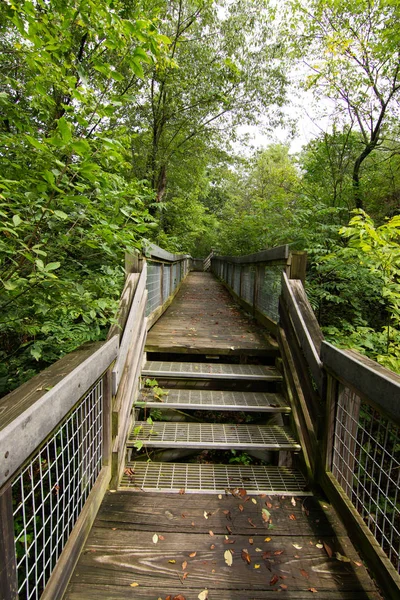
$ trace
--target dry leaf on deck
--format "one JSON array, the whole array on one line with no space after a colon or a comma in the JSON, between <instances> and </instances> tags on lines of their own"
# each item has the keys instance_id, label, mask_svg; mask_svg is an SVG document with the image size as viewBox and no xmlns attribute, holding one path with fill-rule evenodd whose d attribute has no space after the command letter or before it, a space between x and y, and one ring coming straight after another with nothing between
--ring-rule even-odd
<instances>
[{"instance_id":1,"label":"dry leaf on deck","mask_svg":"<svg viewBox=\"0 0 400 600\"><path fill-rule=\"evenodd\" d=\"M251 558L247 550L248 549L242 549L241 556L244 562L245 562L248 564L252 563L251 562Z\"/></svg>"},{"instance_id":2,"label":"dry leaf on deck","mask_svg":"<svg viewBox=\"0 0 400 600\"><path fill-rule=\"evenodd\" d=\"M319 592L318 591L316 588L312 587L313 588L308 588L308 591L315 593Z\"/></svg>"},{"instance_id":3,"label":"dry leaf on deck","mask_svg":"<svg viewBox=\"0 0 400 600\"><path fill-rule=\"evenodd\" d=\"M289 517L290 520L294 521L296 520L296 516L294 514L290 514Z\"/></svg>"},{"instance_id":4,"label":"dry leaf on deck","mask_svg":"<svg viewBox=\"0 0 400 600\"><path fill-rule=\"evenodd\" d=\"M324 541L323 540L323 545L326 552L329 558L332 558L333 554L333 552L330 546Z\"/></svg>"},{"instance_id":5,"label":"dry leaf on deck","mask_svg":"<svg viewBox=\"0 0 400 600\"><path fill-rule=\"evenodd\" d=\"M302 569L300 569L300 572L303 577L307 579L309 579L309 574L306 570Z\"/></svg>"},{"instance_id":6,"label":"dry leaf on deck","mask_svg":"<svg viewBox=\"0 0 400 600\"><path fill-rule=\"evenodd\" d=\"M138 587L139 585L139 583L135 582L134 582L130 584L130 587Z\"/></svg>"},{"instance_id":7,"label":"dry leaf on deck","mask_svg":"<svg viewBox=\"0 0 400 600\"><path fill-rule=\"evenodd\" d=\"M189 554L190 559L191 558L194 558L196 556L197 552L193 552Z\"/></svg>"},{"instance_id":8,"label":"dry leaf on deck","mask_svg":"<svg viewBox=\"0 0 400 600\"><path fill-rule=\"evenodd\" d=\"M271 579L269 583L271 587L272 586L275 585L279 580L279 578L275 573Z\"/></svg>"},{"instance_id":9,"label":"dry leaf on deck","mask_svg":"<svg viewBox=\"0 0 400 600\"><path fill-rule=\"evenodd\" d=\"M232 554L229 549L224 552L224 557L225 563L229 566L231 566L233 562L233 559Z\"/></svg>"},{"instance_id":10,"label":"dry leaf on deck","mask_svg":"<svg viewBox=\"0 0 400 600\"><path fill-rule=\"evenodd\" d=\"M265 508L263 508L262 511L262 518L264 522L269 522L270 516L270 512Z\"/></svg>"},{"instance_id":11,"label":"dry leaf on deck","mask_svg":"<svg viewBox=\"0 0 400 600\"><path fill-rule=\"evenodd\" d=\"M187 561L184 561L181 566L182 566L182 568L184 571L187 567L187 563L188 565Z\"/></svg>"},{"instance_id":12,"label":"dry leaf on deck","mask_svg":"<svg viewBox=\"0 0 400 600\"><path fill-rule=\"evenodd\" d=\"M157 544L159 538L157 534L154 534L152 538L153 543L156 544Z\"/></svg>"},{"instance_id":13,"label":"dry leaf on deck","mask_svg":"<svg viewBox=\"0 0 400 600\"><path fill-rule=\"evenodd\" d=\"M295 508L296 504L296 501L294 497L292 497L291 499L291 503Z\"/></svg>"},{"instance_id":14,"label":"dry leaf on deck","mask_svg":"<svg viewBox=\"0 0 400 600\"><path fill-rule=\"evenodd\" d=\"M248 521L253 528L256 528L257 527L253 522L251 518L248 518Z\"/></svg>"},{"instance_id":15,"label":"dry leaf on deck","mask_svg":"<svg viewBox=\"0 0 400 600\"><path fill-rule=\"evenodd\" d=\"M239 507L238 507L241 512L244 510L243 504L242 506L240 503Z\"/></svg>"},{"instance_id":16,"label":"dry leaf on deck","mask_svg":"<svg viewBox=\"0 0 400 600\"><path fill-rule=\"evenodd\" d=\"M214 536L213 530L212 532L210 529L209 534L210 536Z\"/></svg>"},{"instance_id":17,"label":"dry leaf on deck","mask_svg":"<svg viewBox=\"0 0 400 600\"><path fill-rule=\"evenodd\" d=\"M208 591L209 590L205 589L198 595L198 600L208 600Z\"/></svg>"}]
</instances>

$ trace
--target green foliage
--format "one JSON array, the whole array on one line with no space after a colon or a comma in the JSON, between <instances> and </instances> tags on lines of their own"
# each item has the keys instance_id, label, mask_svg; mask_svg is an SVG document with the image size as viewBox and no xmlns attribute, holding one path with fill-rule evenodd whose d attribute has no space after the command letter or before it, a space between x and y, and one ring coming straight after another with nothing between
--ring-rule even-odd
<instances>
[{"instance_id":1,"label":"green foliage","mask_svg":"<svg viewBox=\"0 0 400 600\"><path fill-rule=\"evenodd\" d=\"M152 14L144 15L140 5L130 6L107 0L85 2L53 0L49 2L4 2L0 24L0 144L3 149L0 155L0 304L2 311L0 326L0 356L7 365L2 367L1 384L3 391L15 386L38 370L86 341L101 338L112 320L123 281L123 254L141 245L141 238L153 225L146 208L153 195L144 182L137 181L132 170L129 141L121 110L132 102L139 78L143 76L143 66L160 58L167 40L158 34Z\"/></svg>"}]
</instances>

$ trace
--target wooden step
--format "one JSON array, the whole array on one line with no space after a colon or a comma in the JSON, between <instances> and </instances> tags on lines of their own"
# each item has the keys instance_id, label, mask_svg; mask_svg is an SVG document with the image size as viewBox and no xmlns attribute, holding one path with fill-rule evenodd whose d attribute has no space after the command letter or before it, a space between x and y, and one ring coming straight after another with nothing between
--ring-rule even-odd
<instances>
[{"instance_id":1,"label":"wooden step","mask_svg":"<svg viewBox=\"0 0 400 600\"><path fill-rule=\"evenodd\" d=\"M306 479L298 470L286 467L239 465L167 463L153 462L128 462L121 483L120 487L150 492L166 492L205 493L236 494L240 497L239 490L245 489L247 494L263 494L284 496L303 495L312 495L307 489Z\"/></svg>"},{"instance_id":2,"label":"wooden step","mask_svg":"<svg viewBox=\"0 0 400 600\"><path fill-rule=\"evenodd\" d=\"M146 363L142 373L143 377L159 378L200 379L221 379L236 380L259 381L282 381L282 376L276 368L262 365L207 363L198 363L178 362L150 361Z\"/></svg>"},{"instance_id":3,"label":"wooden step","mask_svg":"<svg viewBox=\"0 0 400 600\"><path fill-rule=\"evenodd\" d=\"M136 422L128 438L127 445L132 446L137 442L143 442L143 446L148 447L168 448L223 449L248 449L281 450L300 450L300 445L293 436L289 428L277 425L248 425L242 424L238 425L230 424L170 422L155 422L151 425L146 422Z\"/></svg>"},{"instance_id":4,"label":"wooden step","mask_svg":"<svg viewBox=\"0 0 400 600\"><path fill-rule=\"evenodd\" d=\"M143 390L135 406L145 406L149 408L156 408L160 410L171 409L178 409L232 411L238 411L278 413L288 413L292 410L281 394L274 393L252 392L224 391L204 390L170 389L168 393L162 396L160 400L156 400L150 392Z\"/></svg>"}]
</instances>

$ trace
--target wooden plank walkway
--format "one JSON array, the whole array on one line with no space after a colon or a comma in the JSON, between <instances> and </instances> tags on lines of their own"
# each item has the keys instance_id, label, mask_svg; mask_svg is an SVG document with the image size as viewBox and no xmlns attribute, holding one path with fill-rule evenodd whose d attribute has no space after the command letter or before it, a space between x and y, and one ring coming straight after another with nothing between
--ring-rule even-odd
<instances>
[{"instance_id":1,"label":"wooden plank walkway","mask_svg":"<svg viewBox=\"0 0 400 600\"><path fill-rule=\"evenodd\" d=\"M245 489L228 491L227 495L185 494L165 494L121 491L107 494L66 593L65 600L85 600L160 599L197 600L202 591L208 600L275 600L285 598L300 600L314 597L323 600L377 600L381 598L331 507L313 497L247 496ZM270 513L266 523L262 517L263 507ZM225 563L231 556L232 566Z\"/></svg>"},{"instance_id":2,"label":"wooden plank walkway","mask_svg":"<svg viewBox=\"0 0 400 600\"><path fill-rule=\"evenodd\" d=\"M150 330L147 338L146 351L195 354L197 353L213 355L273 355L277 353L277 344L265 330L235 304L227 290L211 273L192 272L187 277L172 304Z\"/></svg>"}]
</instances>

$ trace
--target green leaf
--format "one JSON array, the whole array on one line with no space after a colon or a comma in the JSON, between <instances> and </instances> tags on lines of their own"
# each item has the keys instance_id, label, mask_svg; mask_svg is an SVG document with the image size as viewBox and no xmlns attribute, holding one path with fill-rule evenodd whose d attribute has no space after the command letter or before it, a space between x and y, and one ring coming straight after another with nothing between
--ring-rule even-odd
<instances>
[{"instance_id":1,"label":"green leaf","mask_svg":"<svg viewBox=\"0 0 400 600\"><path fill-rule=\"evenodd\" d=\"M50 262L52 263L48 263L45 267L45 270L48 271L52 271L58 269L61 265L61 263L59 262Z\"/></svg>"},{"instance_id":2,"label":"green leaf","mask_svg":"<svg viewBox=\"0 0 400 600\"><path fill-rule=\"evenodd\" d=\"M9 291L12 291L16 289L18 285L10 281L5 281L4 283L3 281L4 288Z\"/></svg>"},{"instance_id":3,"label":"green leaf","mask_svg":"<svg viewBox=\"0 0 400 600\"><path fill-rule=\"evenodd\" d=\"M143 79L145 78L143 69L141 65L138 61L132 60L130 63L130 65L134 73L138 78Z\"/></svg>"},{"instance_id":4,"label":"green leaf","mask_svg":"<svg viewBox=\"0 0 400 600\"><path fill-rule=\"evenodd\" d=\"M12 219L15 226L18 227L21 223L22 221L19 215L15 214Z\"/></svg>"},{"instance_id":5,"label":"green leaf","mask_svg":"<svg viewBox=\"0 0 400 600\"><path fill-rule=\"evenodd\" d=\"M29 135L26 135L26 138L31 145L37 149L41 150L45 149L45 148L44 144L40 142L36 139Z\"/></svg>"},{"instance_id":6,"label":"green leaf","mask_svg":"<svg viewBox=\"0 0 400 600\"><path fill-rule=\"evenodd\" d=\"M46 170L43 174L43 178L52 186L54 186L55 182L55 178L53 173L50 171Z\"/></svg>"},{"instance_id":7,"label":"green leaf","mask_svg":"<svg viewBox=\"0 0 400 600\"><path fill-rule=\"evenodd\" d=\"M67 144L71 141L72 137L71 125L67 121L64 116L59 119L58 118L57 130L61 135L62 139L65 144Z\"/></svg>"},{"instance_id":8,"label":"green leaf","mask_svg":"<svg viewBox=\"0 0 400 600\"><path fill-rule=\"evenodd\" d=\"M60 210L54 210L54 215L58 217L63 220L68 219L68 214Z\"/></svg>"}]
</instances>

